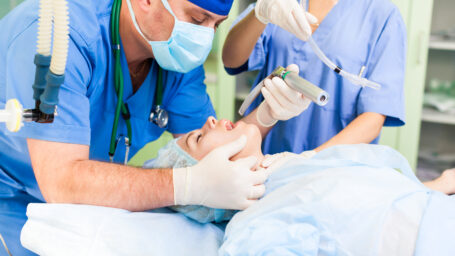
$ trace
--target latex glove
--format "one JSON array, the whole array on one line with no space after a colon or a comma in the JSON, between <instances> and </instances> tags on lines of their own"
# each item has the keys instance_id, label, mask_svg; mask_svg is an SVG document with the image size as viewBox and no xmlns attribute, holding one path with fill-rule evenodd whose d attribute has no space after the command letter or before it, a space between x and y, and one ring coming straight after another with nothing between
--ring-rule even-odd
<instances>
[{"instance_id":1,"label":"latex glove","mask_svg":"<svg viewBox=\"0 0 455 256\"><path fill-rule=\"evenodd\" d=\"M273 79L264 79L264 86L261 91L265 99L258 108L256 115L257 120L260 125L264 127L269 127L274 125L279 120L288 120L300 114L309 107L311 101L298 92L288 86L284 81L284 80L278 77L274 77ZM291 64L286 69L293 72L299 73L299 67L295 64Z\"/></svg>"},{"instance_id":2,"label":"latex glove","mask_svg":"<svg viewBox=\"0 0 455 256\"><path fill-rule=\"evenodd\" d=\"M312 32L310 25L318 22L317 18L306 11L306 0L301 0L300 4L295 0L258 0L255 7L255 14L258 20L265 24L272 23L280 27L293 34L300 39L306 41L311 36Z\"/></svg>"},{"instance_id":3,"label":"latex glove","mask_svg":"<svg viewBox=\"0 0 455 256\"><path fill-rule=\"evenodd\" d=\"M266 169L261 169L254 171L250 170L256 165L257 157L250 157L231 162L229 159L243 149L247 140L244 135L235 141L213 150L194 166L183 168L175 168L173 171L174 193L174 201L175 205L201 205L213 208L242 210L247 208L265 193L265 188L264 183L268 177L269 173Z\"/></svg>"},{"instance_id":4,"label":"latex glove","mask_svg":"<svg viewBox=\"0 0 455 256\"><path fill-rule=\"evenodd\" d=\"M272 155L266 155L262 163L261 164L262 167L267 168L268 171L273 172L284 164L290 161L297 159L308 159L312 157L316 154L316 151L312 150L308 150L310 151L305 151L299 154L297 154L289 152L284 152Z\"/></svg>"}]
</instances>

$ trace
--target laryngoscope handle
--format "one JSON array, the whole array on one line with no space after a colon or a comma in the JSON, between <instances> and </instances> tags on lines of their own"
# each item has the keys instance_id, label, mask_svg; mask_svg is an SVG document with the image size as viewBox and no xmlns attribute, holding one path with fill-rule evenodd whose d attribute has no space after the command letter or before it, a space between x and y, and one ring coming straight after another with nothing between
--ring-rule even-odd
<instances>
[{"instance_id":1,"label":"laryngoscope handle","mask_svg":"<svg viewBox=\"0 0 455 256\"><path fill-rule=\"evenodd\" d=\"M303 78L300 77L297 73L293 72L286 72L282 77L286 84L295 90L301 93L316 104L320 106L325 106L328 102L329 98L329 94L320 88L311 83Z\"/></svg>"},{"instance_id":2,"label":"laryngoscope handle","mask_svg":"<svg viewBox=\"0 0 455 256\"><path fill-rule=\"evenodd\" d=\"M329 99L329 94L320 88L301 77L297 74L293 72L288 71L283 67L279 66L268 76L257 85L250 93L246 98L242 104L239 110L239 114L243 116L246 110L260 93L261 89L264 85L264 80L268 78L272 78L277 76L281 78L285 81L288 86L301 93L306 97L320 106L324 106L328 103Z\"/></svg>"}]
</instances>

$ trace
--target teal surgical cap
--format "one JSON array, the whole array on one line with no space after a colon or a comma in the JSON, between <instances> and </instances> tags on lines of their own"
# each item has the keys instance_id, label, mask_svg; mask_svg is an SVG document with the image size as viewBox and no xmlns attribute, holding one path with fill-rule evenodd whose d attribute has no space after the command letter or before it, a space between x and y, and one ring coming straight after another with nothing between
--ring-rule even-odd
<instances>
[{"instance_id":1,"label":"teal surgical cap","mask_svg":"<svg viewBox=\"0 0 455 256\"><path fill-rule=\"evenodd\" d=\"M206 10L216 14L224 16L228 15L229 12L231 8L233 1L234 0L189 0L189 1L198 6Z\"/></svg>"}]
</instances>

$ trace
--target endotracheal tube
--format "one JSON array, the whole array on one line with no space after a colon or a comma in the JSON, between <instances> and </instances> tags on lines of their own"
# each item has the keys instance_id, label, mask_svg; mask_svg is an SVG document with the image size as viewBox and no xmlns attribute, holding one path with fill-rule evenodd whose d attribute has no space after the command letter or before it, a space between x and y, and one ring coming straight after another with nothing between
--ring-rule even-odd
<instances>
[{"instance_id":1,"label":"endotracheal tube","mask_svg":"<svg viewBox=\"0 0 455 256\"><path fill-rule=\"evenodd\" d=\"M329 59L327 57L316 44L312 37L311 36L308 40L309 45L316 54L321 61L331 69L335 71L337 73L344 77L354 84L364 87L369 87L375 89L380 89L381 85L377 83L368 80L368 79L358 76L357 76L345 71L340 67L336 65Z\"/></svg>"}]
</instances>

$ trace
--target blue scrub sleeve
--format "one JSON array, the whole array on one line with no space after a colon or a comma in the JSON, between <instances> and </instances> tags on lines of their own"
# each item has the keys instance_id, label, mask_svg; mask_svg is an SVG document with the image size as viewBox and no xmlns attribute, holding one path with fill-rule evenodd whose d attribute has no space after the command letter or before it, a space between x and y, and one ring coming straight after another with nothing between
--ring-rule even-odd
<instances>
[{"instance_id":1,"label":"blue scrub sleeve","mask_svg":"<svg viewBox=\"0 0 455 256\"><path fill-rule=\"evenodd\" d=\"M367 87L363 88L360 94L357 107L358 114L366 112L373 112L382 114L386 116L384 126L401 126L405 124L404 89L405 70L406 58L406 28L397 7L391 13L385 24L384 28L377 41L369 61L368 67L366 71L366 77L372 81L379 83L382 86L380 90L375 90Z\"/></svg>"},{"instance_id":2,"label":"blue scrub sleeve","mask_svg":"<svg viewBox=\"0 0 455 256\"><path fill-rule=\"evenodd\" d=\"M247 62L241 66L236 68L229 68L225 67L226 72L231 75L235 75L241 73L245 71L249 71L258 70L262 69L265 64L266 60L267 52L269 48L267 45L274 26L269 24L261 35L256 43L254 48ZM253 3L248 6L236 19L233 23L231 28L235 26L238 22L248 15L254 8L255 4Z\"/></svg>"},{"instance_id":3,"label":"blue scrub sleeve","mask_svg":"<svg viewBox=\"0 0 455 256\"><path fill-rule=\"evenodd\" d=\"M91 69L87 59L81 53L74 40L82 41L82 39L73 29L70 32L69 52L65 76L65 80L60 89L59 94L59 102L57 108L57 115L52 124L40 124L33 122L27 122L18 133L10 133L11 136L58 142L88 145L90 144L90 127L89 112L90 106L89 101L86 95L87 89L87 85L90 80ZM35 67L33 60L35 54L36 28L36 23L19 34L11 44L7 54L7 61L8 65L7 76L7 98L17 98L24 106L24 108L34 108L35 103L33 99L33 94L32 85L34 81Z\"/></svg>"},{"instance_id":4,"label":"blue scrub sleeve","mask_svg":"<svg viewBox=\"0 0 455 256\"><path fill-rule=\"evenodd\" d=\"M201 66L194 70L180 77L179 81L174 81L180 85L180 87L173 98L164 107L168 110L169 116L168 131L173 134L183 134L202 127L209 116L216 116L214 109L209 96L206 91L206 86L204 83L205 75L203 67Z\"/></svg>"}]
</instances>

